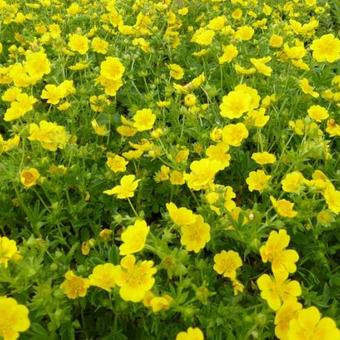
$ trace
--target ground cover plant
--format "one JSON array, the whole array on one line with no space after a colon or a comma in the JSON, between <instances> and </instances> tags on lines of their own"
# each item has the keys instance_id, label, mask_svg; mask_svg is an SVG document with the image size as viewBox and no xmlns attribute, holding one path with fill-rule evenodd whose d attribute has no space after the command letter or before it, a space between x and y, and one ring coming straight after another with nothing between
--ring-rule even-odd
<instances>
[{"instance_id":1,"label":"ground cover plant","mask_svg":"<svg viewBox=\"0 0 340 340\"><path fill-rule=\"evenodd\" d=\"M340 241L339 216L340 208L339 158L340 142L339 5L336 1L310 0L135 0L27 0L0 0L0 339L175 339L179 340L230 339L340 340Z\"/></svg>"}]
</instances>

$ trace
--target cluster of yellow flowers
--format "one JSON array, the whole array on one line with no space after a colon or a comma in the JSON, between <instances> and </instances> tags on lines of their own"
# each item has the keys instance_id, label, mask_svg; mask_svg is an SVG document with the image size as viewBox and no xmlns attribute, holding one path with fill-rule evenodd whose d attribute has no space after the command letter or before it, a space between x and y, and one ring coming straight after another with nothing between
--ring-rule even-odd
<instances>
[{"instance_id":1,"label":"cluster of yellow flowers","mask_svg":"<svg viewBox=\"0 0 340 340\"><path fill-rule=\"evenodd\" d=\"M336 327L336 323L330 317L321 317L319 310L315 307L303 308L302 304L298 302L297 298L302 294L301 286L298 281L288 279L289 274L294 273L297 268L295 263L299 260L299 254L294 250L290 249L286 249L290 241L290 237L284 228L278 231L272 231L269 236L266 243L260 249L260 253L263 263L270 262L273 276L266 274L261 275L257 280L257 284L261 292L261 297L266 300L270 308L275 311L275 334L278 339L288 340L305 339L319 339L330 340L340 338L340 330Z\"/></svg>"},{"instance_id":2,"label":"cluster of yellow flowers","mask_svg":"<svg viewBox=\"0 0 340 340\"><path fill-rule=\"evenodd\" d=\"M130 225L121 235L122 243L119 249L120 255L124 256L119 265L115 265L108 263L97 265L93 270L92 274L87 278L83 278L76 275L72 271L68 271L65 275L65 280L61 286L67 296L71 299L85 296L90 286L96 286L109 292L116 286L120 287L119 292L122 299L126 301L139 302L145 299L150 302L146 305L151 307L152 309L158 311L163 300L152 302L155 297L150 295L150 291L154 284L155 280L153 277L156 271L153 265L153 261L148 261L136 262L136 258L133 254L139 252L144 248L147 236L150 228L144 220L137 220L134 225ZM165 296L166 301L170 302L169 296Z\"/></svg>"},{"instance_id":3,"label":"cluster of yellow flowers","mask_svg":"<svg viewBox=\"0 0 340 340\"><path fill-rule=\"evenodd\" d=\"M42 147L47 150L51 151L55 151L59 148L60 149L64 148L69 139L69 137L64 127L59 125L54 122L49 122L43 119L38 125L34 123L30 124L29 128L30 136L27 138L31 141L36 141L40 142Z\"/></svg>"},{"instance_id":4,"label":"cluster of yellow flowers","mask_svg":"<svg viewBox=\"0 0 340 340\"><path fill-rule=\"evenodd\" d=\"M193 251L197 254L210 240L210 228L209 224L205 223L203 218L201 215L195 214L189 209L184 207L178 208L173 202L166 204L169 215L171 219L175 225L180 227L181 237L181 244L189 251Z\"/></svg>"},{"instance_id":5,"label":"cluster of yellow flowers","mask_svg":"<svg viewBox=\"0 0 340 340\"><path fill-rule=\"evenodd\" d=\"M110 292L115 286L119 287L119 293L122 299L126 301L140 302L144 299L155 283L155 279L153 277L156 272L156 269L153 265L153 261L148 261L136 262L136 259L134 255L128 255L123 257L119 265L114 266L113 264L109 263L98 265L94 268L92 274L87 278L83 278L76 275L71 271L68 271L65 275L65 280L62 284L61 287L67 296L71 299L85 296L89 287L91 286L95 286Z\"/></svg>"}]
</instances>

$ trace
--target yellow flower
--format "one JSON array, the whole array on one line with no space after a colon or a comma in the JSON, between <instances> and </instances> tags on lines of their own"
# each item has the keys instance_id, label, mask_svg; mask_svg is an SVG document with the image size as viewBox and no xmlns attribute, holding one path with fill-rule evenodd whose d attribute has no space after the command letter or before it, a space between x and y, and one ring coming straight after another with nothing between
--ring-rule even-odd
<instances>
[{"instance_id":1,"label":"yellow flower","mask_svg":"<svg viewBox=\"0 0 340 340\"><path fill-rule=\"evenodd\" d=\"M101 95L97 96L90 96L89 100L90 104L92 110L96 112L103 112L105 107L110 104L110 102L106 97L105 95Z\"/></svg>"},{"instance_id":2,"label":"yellow flower","mask_svg":"<svg viewBox=\"0 0 340 340\"><path fill-rule=\"evenodd\" d=\"M195 222L196 216L191 210L184 207L178 208L177 207L174 203L171 202L166 204L166 207L168 211L170 217L172 221L176 224L180 226L189 225L193 224Z\"/></svg>"},{"instance_id":3,"label":"yellow flower","mask_svg":"<svg viewBox=\"0 0 340 340\"><path fill-rule=\"evenodd\" d=\"M312 105L308 110L308 114L310 118L311 118L317 122L321 122L323 120L327 119L329 116L327 109L319 105Z\"/></svg>"},{"instance_id":4,"label":"yellow flower","mask_svg":"<svg viewBox=\"0 0 340 340\"><path fill-rule=\"evenodd\" d=\"M261 99L259 95L258 94L257 90L244 84L240 84L236 86L234 90L241 93L242 95L246 94L250 95L251 99L249 110L250 111L255 109L259 107L260 99Z\"/></svg>"},{"instance_id":5,"label":"yellow flower","mask_svg":"<svg viewBox=\"0 0 340 340\"><path fill-rule=\"evenodd\" d=\"M224 16L219 16L214 18L210 20L207 26L210 29L218 31L222 29L224 26L227 20L226 16L222 15Z\"/></svg>"},{"instance_id":6,"label":"yellow flower","mask_svg":"<svg viewBox=\"0 0 340 340\"><path fill-rule=\"evenodd\" d=\"M112 230L105 228L101 230L99 234L99 237L105 241L107 241L111 239L113 232Z\"/></svg>"},{"instance_id":7,"label":"yellow flower","mask_svg":"<svg viewBox=\"0 0 340 340\"><path fill-rule=\"evenodd\" d=\"M168 107L171 105L171 101L169 100L165 100L167 101L159 101L156 103L159 108L163 108ZM159 135L159 138L163 133L164 132L161 128L159 128L155 130L152 133L152 137L156 138L158 138L158 137L154 137L154 133L157 136L159 131L160 132L162 133L162 134Z\"/></svg>"},{"instance_id":8,"label":"yellow flower","mask_svg":"<svg viewBox=\"0 0 340 340\"><path fill-rule=\"evenodd\" d=\"M217 142L221 140L222 136L222 129L220 128L215 127L210 133L210 139L215 142Z\"/></svg>"},{"instance_id":9,"label":"yellow flower","mask_svg":"<svg viewBox=\"0 0 340 340\"><path fill-rule=\"evenodd\" d=\"M289 301L296 300L296 297L301 295L301 288L299 282L294 280L293 281L287 280L288 276L288 272L283 271L279 271L274 273L274 277L264 274L259 277L257 281L257 285L261 291L261 297L266 300L270 308L276 311L280 308L283 302Z\"/></svg>"},{"instance_id":10,"label":"yellow flower","mask_svg":"<svg viewBox=\"0 0 340 340\"><path fill-rule=\"evenodd\" d=\"M241 92L242 91L230 91L227 96L223 96L222 102L220 106L220 113L222 117L225 117L230 119L239 118L245 113L249 111L250 107L251 100L251 96L249 94Z\"/></svg>"},{"instance_id":11,"label":"yellow flower","mask_svg":"<svg viewBox=\"0 0 340 340\"><path fill-rule=\"evenodd\" d=\"M321 210L317 215L317 222L322 225L327 226L335 221L335 219L332 212L328 210Z\"/></svg>"},{"instance_id":12,"label":"yellow flower","mask_svg":"<svg viewBox=\"0 0 340 340\"><path fill-rule=\"evenodd\" d=\"M238 294L243 292L244 288L244 286L241 282L236 279L231 279L232 283L232 284L234 295L238 295Z\"/></svg>"},{"instance_id":13,"label":"yellow flower","mask_svg":"<svg viewBox=\"0 0 340 340\"><path fill-rule=\"evenodd\" d=\"M293 121L289 121L289 127L293 129L295 134L302 136L307 132L308 132L308 126L306 126L305 121L301 119L300 119Z\"/></svg>"},{"instance_id":14,"label":"yellow flower","mask_svg":"<svg viewBox=\"0 0 340 340\"><path fill-rule=\"evenodd\" d=\"M86 256L89 255L91 248L95 243L95 240L93 239L92 239L82 242L81 247L81 251L82 255Z\"/></svg>"},{"instance_id":15,"label":"yellow flower","mask_svg":"<svg viewBox=\"0 0 340 340\"><path fill-rule=\"evenodd\" d=\"M275 163L276 159L276 156L273 154L266 152L260 152L256 153L253 153L251 157L257 164L263 165L267 164L271 164Z\"/></svg>"},{"instance_id":16,"label":"yellow flower","mask_svg":"<svg viewBox=\"0 0 340 340\"><path fill-rule=\"evenodd\" d=\"M269 46L274 48L278 48L282 46L283 42L283 38L281 36L274 34L273 34L270 39L269 42Z\"/></svg>"},{"instance_id":17,"label":"yellow flower","mask_svg":"<svg viewBox=\"0 0 340 340\"><path fill-rule=\"evenodd\" d=\"M95 133L99 136L104 136L108 135L109 131L107 129L105 125L100 125L95 118L91 121L91 125Z\"/></svg>"},{"instance_id":18,"label":"yellow flower","mask_svg":"<svg viewBox=\"0 0 340 340\"><path fill-rule=\"evenodd\" d=\"M191 81L185 85L174 84L174 88L181 93L185 93L185 94L189 93L198 88L202 85L206 78L204 73L202 73Z\"/></svg>"},{"instance_id":19,"label":"yellow flower","mask_svg":"<svg viewBox=\"0 0 340 340\"><path fill-rule=\"evenodd\" d=\"M307 24L301 24L301 23L295 20L289 20L290 26L292 29L294 33L307 36L316 34L315 33L315 29L318 27L319 23L313 16ZM314 6L315 4L315 0L305 0L305 3L310 6Z\"/></svg>"},{"instance_id":20,"label":"yellow flower","mask_svg":"<svg viewBox=\"0 0 340 340\"><path fill-rule=\"evenodd\" d=\"M128 137L134 136L137 132L137 131L134 127L130 126L122 125L118 127L117 130L118 133L123 136Z\"/></svg>"},{"instance_id":21,"label":"yellow flower","mask_svg":"<svg viewBox=\"0 0 340 340\"><path fill-rule=\"evenodd\" d=\"M203 249L206 243L210 241L210 228L209 224L205 223L203 217L200 215L196 215L194 223L189 225L181 225L181 244L185 246L186 250L193 251L197 253L202 249Z\"/></svg>"},{"instance_id":22,"label":"yellow flower","mask_svg":"<svg viewBox=\"0 0 340 340\"><path fill-rule=\"evenodd\" d=\"M266 109L263 107L262 107L258 110L253 110L248 113L247 117L246 124L259 128L261 128L265 126L269 120L271 118L267 115L265 115Z\"/></svg>"},{"instance_id":23,"label":"yellow flower","mask_svg":"<svg viewBox=\"0 0 340 340\"><path fill-rule=\"evenodd\" d=\"M167 295L163 296L157 297L155 297L151 300L150 305L151 308L154 313L156 313L162 310L168 310L170 307L170 305L173 300L171 296Z\"/></svg>"},{"instance_id":24,"label":"yellow flower","mask_svg":"<svg viewBox=\"0 0 340 340\"><path fill-rule=\"evenodd\" d=\"M308 94L315 98L318 98L319 96L319 95L315 90L314 92L314 87L310 85L308 79L306 78L302 78L304 79L299 80L299 85L304 94Z\"/></svg>"},{"instance_id":25,"label":"yellow flower","mask_svg":"<svg viewBox=\"0 0 340 340\"><path fill-rule=\"evenodd\" d=\"M275 334L278 339L285 340L287 340L290 321L296 319L297 316L299 312L302 308L302 304L299 303L295 300L290 300L292 301L287 301L283 303L279 310L276 312L275 319L274 324L275 322Z\"/></svg>"},{"instance_id":26,"label":"yellow flower","mask_svg":"<svg viewBox=\"0 0 340 340\"><path fill-rule=\"evenodd\" d=\"M178 80L182 79L184 75L184 71L182 67L176 64L169 64L168 67L170 71L170 76L175 79Z\"/></svg>"},{"instance_id":27,"label":"yellow flower","mask_svg":"<svg viewBox=\"0 0 340 340\"><path fill-rule=\"evenodd\" d=\"M38 170L34 168L29 168L22 170L20 173L20 179L22 184L27 188L29 188L37 184L38 179L39 181L40 175L40 174Z\"/></svg>"},{"instance_id":28,"label":"yellow flower","mask_svg":"<svg viewBox=\"0 0 340 340\"><path fill-rule=\"evenodd\" d=\"M43 99L47 99L47 103L55 105L59 103L60 99L64 98L66 96L66 92L64 87L58 86L52 84L47 84L42 92L41 97Z\"/></svg>"},{"instance_id":29,"label":"yellow flower","mask_svg":"<svg viewBox=\"0 0 340 340\"><path fill-rule=\"evenodd\" d=\"M69 38L68 46L72 51L77 52L82 55L86 54L88 50L88 40L86 37L79 34L71 34Z\"/></svg>"},{"instance_id":30,"label":"yellow flower","mask_svg":"<svg viewBox=\"0 0 340 340\"><path fill-rule=\"evenodd\" d=\"M10 66L6 69L4 70L7 77L9 77L9 81L4 82L7 83L13 82L16 87L27 87L32 84L35 83L35 79L31 78L27 72L25 70L24 66L20 63L15 63Z\"/></svg>"},{"instance_id":31,"label":"yellow flower","mask_svg":"<svg viewBox=\"0 0 340 340\"><path fill-rule=\"evenodd\" d=\"M323 195L325 199L329 209L336 214L338 214L340 211L340 191L336 190L332 185L327 185L327 186L324 192L323 191Z\"/></svg>"},{"instance_id":32,"label":"yellow flower","mask_svg":"<svg viewBox=\"0 0 340 340\"><path fill-rule=\"evenodd\" d=\"M112 80L101 76L96 80L104 87L105 91L105 94L108 96L115 96L117 92L121 87L123 84L122 80L120 79L116 80Z\"/></svg>"},{"instance_id":33,"label":"yellow flower","mask_svg":"<svg viewBox=\"0 0 340 340\"><path fill-rule=\"evenodd\" d=\"M173 300L173 299L170 295L158 296L154 296L154 294L150 291L148 291L145 295L144 299L143 300L143 304L147 307L151 308L151 310L155 313L156 313L163 310L168 310Z\"/></svg>"},{"instance_id":34,"label":"yellow flower","mask_svg":"<svg viewBox=\"0 0 340 340\"><path fill-rule=\"evenodd\" d=\"M184 174L181 172L176 170L172 170L174 171L171 171L169 180L172 185L183 185L185 183Z\"/></svg>"},{"instance_id":35,"label":"yellow flower","mask_svg":"<svg viewBox=\"0 0 340 340\"><path fill-rule=\"evenodd\" d=\"M121 239L124 243L119 247L120 255L127 255L135 253L141 251L144 247L148 233L150 228L149 227L144 220L137 220L134 225L130 225L121 235Z\"/></svg>"},{"instance_id":36,"label":"yellow flower","mask_svg":"<svg viewBox=\"0 0 340 340\"><path fill-rule=\"evenodd\" d=\"M260 248L260 252L262 260L265 264L268 260L272 265L272 269L273 273L280 271L285 271L289 273L293 273L296 271L296 267L295 263L298 261L299 257L298 253L294 250L288 249L289 250L284 249L289 245L290 237L284 229L278 231L280 232L272 231L269 236L266 243Z\"/></svg>"},{"instance_id":37,"label":"yellow flower","mask_svg":"<svg viewBox=\"0 0 340 340\"><path fill-rule=\"evenodd\" d=\"M211 44L213 39L215 35L215 32L212 30L204 28L199 28L194 34L191 40L191 42L194 42L200 45L202 45L206 46Z\"/></svg>"},{"instance_id":38,"label":"yellow flower","mask_svg":"<svg viewBox=\"0 0 340 340\"><path fill-rule=\"evenodd\" d=\"M71 102L70 104L68 101L64 101L66 102L60 104L60 105L57 106L57 109L60 111L64 111L68 110L71 106Z\"/></svg>"},{"instance_id":39,"label":"yellow flower","mask_svg":"<svg viewBox=\"0 0 340 340\"><path fill-rule=\"evenodd\" d=\"M4 120L7 121L11 121L19 118L25 115L25 114L33 109L33 104L37 101L33 96L29 96L25 93L21 93L16 95L15 101L12 101L11 104L10 108L7 109L4 116Z\"/></svg>"},{"instance_id":40,"label":"yellow flower","mask_svg":"<svg viewBox=\"0 0 340 340\"><path fill-rule=\"evenodd\" d=\"M254 65L258 72L267 76L270 76L272 72L272 68L265 64L271 60L271 57L264 57L262 58L250 58L251 63Z\"/></svg>"},{"instance_id":41,"label":"yellow flower","mask_svg":"<svg viewBox=\"0 0 340 340\"><path fill-rule=\"evenodd\" d=\"M30 326L30 321L28 317L29 312L26 306L18 304L16 300L10 297L0 296L0 316L1 314L0 323L0 336L5 340L14 340L19 337L19 333L27 331Z\"/></svg>"},{"instance_id":42,"label":"yellow flower","mask_svg":"<svg viewBox=\"0 0 340 340\"><path fill-rule=\"evenodd\" d=\"M327 126L326 131L331 137L338 136L340 136L340 125L337 124L334 119L329 119L327 122Z\"/></svg>"},{"instance_id":43,"label":"yellow flower","mask_svg":"<svg viewBox=\"0 0 340 340\"><path fill-rule=\"evenodd\" d=\"M60 286L63 291L67 296L70 299L75 299L79 297L85 297L87 293L87 291L90 285L89 280L78 276L73 273L73 271L67 271L65 275L65 279L61 286Z\"/></svg>"},{"instance_id":44,"label":"yellow flower","mask_svg":"<svg viewBox=\"0 0 340 340\"><path fill-rule=\"evenodd\" d=\"M120 268L118 265L116 266L111 263L106 263L99 265L95 266L93 270L91 275L89 275L89 282L91 286L95 286L103 289L109 292L113 289L112 288L116 285L117 278L120 272Z\"/></svg>"},{"instance_id":45,"label":"yellow flower","mask_svg":"<svg viewBox=\"0 0 340 340\"><path fill-rule=\"evenodd\" d=\"M228 95L223 97L222 105L221 103L220 108L220 113L222 117L226 117L230 119L236 118L240 118L243 114L252 110L259 106L260 98L258 94L257 90L250 87L245 84L240 84L235 87L234 91L229 92Z\"/></svg>"},{"instance_id":46,"label":"yellow flower","mask_svg":"<svg viewBox=\"0 0 340 340\"><path fill-rule=\"evenodd\" d=\"M188 7L183 7L178 10L178 14L183 16L187 15L189 11Z\"/></svg>"},{"instance_id":47,"label":"yellow flower","mask_svg":"<svg viewBox=\"0 0 340 340\"><path fill-rule=\"evenodd\" d=\"M229 146L225 143L224 142L220 142L215 145L210 145L206 150L206 154L208 158L220 162L220 169L222 170L229 166L230 164L231 157L229 153L226 152L229 150Z\"/></svg>"},{"instance_id":48,"label":"yellow flower","mask_svg":"<svg viewBox=\"0 0 340 340\"><path fill-rule=\"evenodd\" d=\"M120 181L120 185L116 186L109 190L104 191L105 194L110 195L116 195L118 199L124 199L129 198L134 196L134 193L138 186L138 184L140 180L135 180L135 175L126 175L122 177Z\"/></svg>"},{"instance_id":49,"label":"yellow flower","mask_svg":"<svg viewBox=\"0 0 340 340\"><path fill-rule=\"evenodd\" d=\"M43 75L48 74L51 72L51 65L49 61L45 52L41 51L37 52L26 53L26 60L24 64L24 68L27 73L31 78L31 79L34 83L42 79Z\"/></svg>"},{"instance_id":50,"label":"yellow flower","mask_svg":"<svg viewBox=\"0 0 340 340\"><path fill-rule=\"evenodd\" d=\"M185 162L188 158L189 154L189 150L186 148L183 149L177 152L175 158L175 162L178 163Z\"/></svg>"},{"instance_id":51,"label":"yellow flower","mask_svg":"<svg viewBox=\"0 0 340 340\"><path fill-rule=\"evenodd\" d=\"M234 68L236 72L236 73L244 75L251 75L255 73L256 73L256 68L254 67L246 68L237 63L234 66Z\"/></svg>"},{"instance_id":52,"label":"yellow flower","mask_svg":"<svg viewBox=\"0 0 340 340\"><path fill-rule=\"evenodd\" d=\"M131 150L127 152L123 152L123 154L122 154L125 158L129 160L136 159L140 158L142 156L143 152L143 150L139 149L135 150Z\"/></svg>"},{"instance_id":53,"label":"yellow flower","mask_svg":"<svg viewBox=\"0 0 340 340\"><path fill-rule=\"evenodd\" d=\"M283 191L291 193L298 193L301 189L301 187L305 180L301 172L297 171L293 171L295 172L288 173L285 177L281 182Z\"/></svg>"},{"instance_id":54,"label":"yellow flower","mask_svg":"<svg viewBox=\"0 0 340 340\"><path fill-rule=\"evenodd\" d=\"M206 55L208 53L208 49L202 49L198 51L192 53L193 56L200 57Z\"/></svg>"},{"instance_id":55,"label":"yellow flower","mask_svg":"<svg viewBox=\"0 0 340 340\"><path fill-rule=\"evenodd\" d=\"M306 182L307 185L314 188L319 191L323 192L328 188L332 188L332 185L330 181L324 173L320 170L315 170L312 175L312 180Z\"/></svg>"},{"instance_id":56,"label":"yellow flower","mask_svg":"<svg viewBox=\"0 0 340 340\"><path fill-rule=\"evenodd\" d=\"M235 58L238 56L238 51L237 47L232 44L230 44L228 45L223 47L223 55L219 57L219 64L229 63Z\"/></svg>"},{"instance_id":57,"label":"yellow flower","mask_svg":"<svg viewBox=\"0 0 340 340\"><path fill-rule=\"evenodd\" d=\"M274 102L276 102L277 99L275 94L271 94L273 95L267 95L262 99L261 103L261 107L266 109L271 106Z\"/></svg>"},{"instance_id":58,"label":"yellow flower","mask_svg":"<svg viewBox=\"0 0 340 340\"><path fill-rule=\"evenodd\" d=\"M67 13L71 16L77 15L77 14L81 13L81 7L76 3L72 3L67 9Z\"/></svg>"},{"instance_id":59,"label":"yellow flower","mask_svg":"<svg viewBox=\"0 0 340 340\"><path fill-rule=\"evenodd\" d=\"M328 61L326 62L332 63L340 59L340 40L337 38L332 34L327 34L322 36L318 39L315 39L311 45L312 46L310 46L313 52L313 57L316 61L321 62Z\"/></svg>"},{"instance_id":60,"label":"yellow flower","mask_svg":"<svg viewBox=\"0 0 340 340\"><path fill-rule=\"evenodd\" d=\"M64 165L59 165L57 166L53 164L53 165L50 166L48 170L50 174L54 176L57 175L61 176L65 174L67 171L67 167L63 166Z\"/></svg>"},{"instance_id":61,"label":"yellow flower","mask_svg":"<svg viewBox=\"0 0 340 340\"><path fill-rule=\"evenodd\" d=\"M193 94L186 94L184 98L184 102L185 106L190 107L194 106L195 105L197 101L197 97Z\"/></svg>"},{"instance_id":62,"label":"yellow flower","mask_svg":"<svg viewBox=\"0 0 340 340\"><path fill-rule=\"evenodd\" d=\"M308 64L304 63L302 59L295 59L291 60L292 64L296 67L303 70L307 71L310 70L310 66L309 68Z\"/></svg>"},{"instance_id":63,"label":"yellow flower","mask_svg":"<svg viewBox=\"0 0 340 340\"><path fill-rule=\"evenodd\" d=\"M242 10L238 8L236 9L232 12L232 18L236 20L238 20L242 18L243 14Z\"/></svg>"},{"instance_id":64,"label":"yellow flower","mask_svg":"<svg viewBox=\"0 0 340 340\"><path fill-rule=\"evenodd\" d=\"M270 196L270 199L274 208L279 215L285 217L292 218L296 216L297 214L297 212L293 210L294 203L292 203L289 201L284 199L278 200L277 200L272 196Z\"/></svg>"},{"instance_id":65,"label":"yellow flower","mask_svg":"<svg viewBox=\"0 0 340 340\"><path fill-rule=\"evenodd\" d=\"M58 86L64 91L65 95L66 96L67 96L76 92L76 89L75 89L73 80L65 80Z\"/></svg>"},{"instance_id":66,"label":"yellow flower","mask_svg":"<svg viewBox=\"0 0 340 340\"><path fill-rule=\"evenodd\" d=\"M252 38L254 34L254 30L252 27L248 26L242 26L238 28L238 29L235 33L235 38L240 40L247 41L251 39Z\"/></svg>"},{"instance_id":67,"label":"yellow flower","mask_svg":"<svg viewBox=\"0 0 340 340\"><path fill-rule=\"evenodd\" d=\"M215 204L219 201L220 197L219 193L212 191L213 192L208 192L205 194L205 198L208 203L209 204L211 209L219 215L220 215L220 209L213 204Z\"/></svg>"},{"instance_id":68,"label":"yellow flower","mask_svg":"<svg viewBox=\"0 0 340 340\"><path fill-rule=\"evenodd\" d=\"M48 122L42 119L38 125L34 123L30 124L29 128L30 136L27 138L31 141L38 141L41 143L42 147L50 151L56 151L58 148L62 150L67 143L69 139L69 137L63 126L60 126L53 122Z\"/></svg>"},{"instance_id":69,"label":"yellow flower","mask_svg":"<svg viewBox=\"0 0 340 340\"><path fill-rule=\"evenodd\" d=\"M122 299L126 301L139 302L143 300L146 294L153 286L155 282L154 275L157 271L153 266L154 265L153 261L143 261L136 264L136 258L132 255L127 255L121 260L119 274L117 277L117 284L120 288L119 292Z\"/></svg>"},{"instance_id":70,"label":"yellow flower","mask_svg":"<svg viewBox=\"0 0 340 340\"><path fill-rule=\"evenodd\" d=\"M16 100L17 96L21 94L22 92L20 88L14 86L7 89L3 94L1 98L4 101L8 102L12 102Z\"/></svg>"},{"instance_id":71,"label":"yellow flower","mask_svg":"<svg viewBox=\"0 0 340 340\"><path fill-rule=\"evenodd\" d=\"M107 156L107 159L106 164L114 173L121 172L125 172L126 170L126 165L129 163L124 158L118 155L109 153Z\"/></svg>"},{"instance_id":72,"label":"yellow flower","mask_svg":"<svg viewBox=\"0 0 340 340\"><path fill-rule=\"evenodd\" d=\"M150 43L146 40L143 38L136 38L132 40L133 47L134 46L138 46L142 51L146 53L150 53L151 52Z\"/></svg>"},{"instance_id":73,"label":"yellow flower","mask_svg":"<svg viewBox=\"0 0 340 340\"><path fill-rule=\"evenodd\" d=\"M286 42L284 45L284 51L287 57L290 59L300 60L301 59L305 56L306 52L306 50L301 42L297 41L295 45L295 46L290 47Z\"/></svg>"},{"instance_id":74,"label":"yellow flower","mask_svg":"<svg viewBox=\"0 0 340 340\"><path fill-rule=\"evenodd\" d=\"M245 125L242 123L239 123L235 124L230 124L224 127L222 133L222 137L224 142L225 142L229 145L237 147L241 145L242 141L247 138L249 134L247 129Z\"/></svg>"},{"instance_id":75,"label":"yellow flower","mask_svg":"<svg viewBox=\"0 0 340 340\"><path fill-rule=\"evenodd\" d=\"M19 135L14 135L13 137L6 140L3 140L2 136L0 134L0 154L3 152L8 152L10 151L19 145L20 141L20 139Z\"/></svg>"},{"instance_id":76,"label":"yellow flower","mask_svg":"<svg viewBox=\"0 0 340 340\"><path fill-rule=\"evenodd\" d=\"M202 331L198 328L189 327L187 331L188 332L181 331L183 332L178 333L176 337L176 340L204 340L204 335Z\"/></svg>"},{"instance_id":77,"label":"yellow flower","mask_svg":"<svg viewBox=\"0 0 340 340\"><path fill-rule=\"evenodd\" d=\"M92 40L91 45L91 47L93 50L94 51L101 54L106 54L109 44L104 40L98 37L96 37Z\"/></svg>"},{"instance_id":78,"label":"yellow flower","mask_svg":"<svg viewBox=\"0 0 340 340\"><path fill-rule=\"evenodd\" d=\"M2 264L6 268L7 268L9 259L10 260L15 259L18 253L16 242L13 240L8 239L5 235L4 237L0 237L0 267Z\"/></svg>"},{"instance_id":79,"label":"yellow flower","mask_svg":"<svg viewBox=\"0 0 340 340\"><path fill-rule=\"evenodd\" d=\"M236 208L236 204L233 200L236 196L235 192L234 192L232 187L230 186L226 186L225 189L224 197L225 201L224 206L229 212L231 212Z\"/></svg>"},{"instance_id":80,"label":"yellow flower","mask_svg":"<svg viewBox=\"0 0 340 340\"><path fill-rule=\"evenodd\" d=\"M114 57L108 57L101 63L100 70L100 75L107 79L112 80L117 80L121 79L125 71L125 67L124 66L118 58Z\"/></svg>"},{"instance_id":81,"label":"yellow flower","mask_svg":"<svg viewBox=\"0 0 340 340\"><path fill-rule=\"evenodd\" d=\"M215 160L207 159L209 158L205 158L198 161L193 161L190 166L191 173L185 175L186 182L189 188L195 190L199 190L208 188L213 182L216 174L220 169L220 162Z\"/></svg>"},{"instance_id":82,"label":"yellow flower","mask_svg":"<svg viewBox=\"0 0 340 340\"><path fill-rule=\"evenodd\" d=\"M170 168L164 165L162 165L160 169L161 170L157 172L154 178L157 183L163 181L167 181L169 179L170 169Z\"/></svg>"},{"instance_id":83,"label":"yellow flower","mask_svg":"<svg viewBox=\"0 0 340 340\"><path fill-rule=\"evenodd\" d=\"M247 180L246 178L246 182L248 185L249 191L251 191L251 192L255 190L261 192L267 187L267 184L271 177L270 175L266 175L264 171L262 170L256 170L258 171L253 171L249 173Z\"/></svg>"},{"instance_id":84,"label":"yellow flower","mask_svg":"<svg viewBox=\"0 0 340 340\"><path fill-rule=\"evenodd\" d=\"M236 280L236 270L240 267L242 266L242 260L237 252L236 252L232 250L227 251L223 250L222 251L214 256L214 265L213 267L216 272L224 277L226 277L232 280Z\"/></svg>"},{"instance_id":85,"label":"yellow flower","mask_svg":"<svg viewBox=\"0 0 340 340\"><path fill-rule=\"evenodd\" d=\"M321 318L321 315L319 311L316 307L313 306L305 309L299 310L298 314L296 318L290 321L289 326L287 340L340 340L340 330L336 326L336 324L334 320L328 317Z\"/></svg>"},{"instance_id":86,"label":"yellow flower","mask_svg":"<svg viewBox=\"0 0 340 340\"><path fill-rule=\"evenodd\" d=\"M103 86L105 90L105 94L108 96L115 96L117 92L123 84L122 79L125 69L124 65L120 61L117 57L108 57L100 64L100 76L96 79L97 83L99 83Z\"/></svg>"},{"instance_id":87,"label":"yellow flower","mask_svg":"<svg viewBox=\"0 0 340 340\"><path fill-rule=\"evenodd\" d=\"M89 64L84 62L79 61L79 62L76 63L68 67L71 71L80 71L84 70L89 67Z\"/></svg>"},{"instance_id":88,"label":"yellow flower","mask_svg":"<svg viewBox=\"0 0 340 340\"><path fill-rule=\"evenodd\" d=\"M156 119L156 115L153 113L151 109L142 109L137 111L133 117L134 122L133 127L137 129L137 131L144 131L152 129L153 126Z\"/></svg>"}]
</instances>

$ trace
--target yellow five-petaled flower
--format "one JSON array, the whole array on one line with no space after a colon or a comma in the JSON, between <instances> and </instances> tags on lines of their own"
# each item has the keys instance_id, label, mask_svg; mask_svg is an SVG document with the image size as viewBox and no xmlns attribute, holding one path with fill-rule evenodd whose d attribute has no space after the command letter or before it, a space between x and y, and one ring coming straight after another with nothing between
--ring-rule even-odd
<instances>
[{"instance_id":1,"label":"yellow five-petaled flower","mask_svg":"<svg viewBox=\"0 0 340 340\"><path fill-rule=\"evenodd\" d=\"M118 199L125 199L130 198L134 196L134 193L138 186L138 184L140 180L136 180L136 179L135 175L126 175L122 177L120 181L120 185L118 185L109 190L105 190L104 193L108 195L116 195Z\"/></svg>"}]
</instances>

